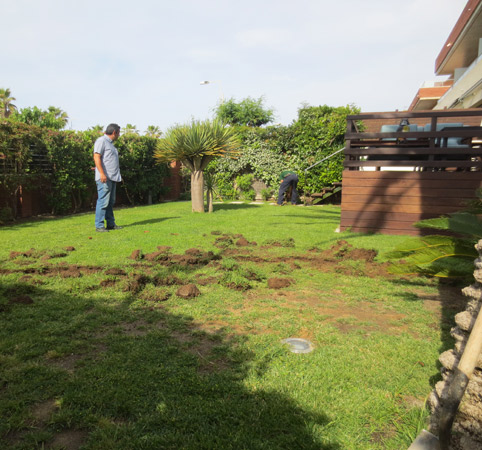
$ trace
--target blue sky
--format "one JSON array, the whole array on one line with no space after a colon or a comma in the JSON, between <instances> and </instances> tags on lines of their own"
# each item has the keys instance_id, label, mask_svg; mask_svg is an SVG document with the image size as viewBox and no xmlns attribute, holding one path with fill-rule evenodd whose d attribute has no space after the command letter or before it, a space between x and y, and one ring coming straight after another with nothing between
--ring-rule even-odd
<instances>
[{"instance_id":1,"label":"blue sky","mask_svg":"<svg viewBox=\"0 0 482 450\"><path fill-rule=\"evenodd\" d=\"M10 88L19 108L35 106L45 109L52 104L68 112L71 128L82 130L98 124L118 123L123 127L129 122L143 132L148 125L156 125L163 129L195 119L213 118L213 109L222 97L237 99L263 97L265 106L275 109L276 123L289 124L296 119L301 104L337 106L355 104L365 112L406 109L424 81L434 79L434 61L468 0L353 0L337 1L315 0L246 0L242 1L218 0L0 0L3 42L0 48L0 87ZM207 85L199 85L202 80L215 81Z\"/></svg>"}]
</instances>

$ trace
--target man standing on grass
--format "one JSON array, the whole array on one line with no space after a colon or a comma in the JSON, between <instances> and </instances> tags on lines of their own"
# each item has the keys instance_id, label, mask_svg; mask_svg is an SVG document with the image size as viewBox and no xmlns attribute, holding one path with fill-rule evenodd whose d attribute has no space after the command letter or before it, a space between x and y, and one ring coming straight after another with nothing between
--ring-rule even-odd
<instances>
[{"instance_id":1,"label":"man standing on grass","mask_svg":"<svg viewBox=\"0 0 482 450\"><path fill-rule=\"evenodd\" d=\"M98 197L96 206L95 225L97 232L107 232L111 230L121 229L122 227L116 225L113 211L116 195L116 184L122 180L120 171L118 151L113 143L117 140L120 135L120 126L116 124L109 124L106 129L104 135L96 140L94 147L95 179L97 185ZM107 224L104 228L104 220Z\"/></svg>"},{"instance_id":2,"label":"man standing on grass","mask_svg":"<svg viewBox=\"0 0 482 450\"><path fill-rule=\"evenodd\" d=\"M290 199L292 205L296 205L299 197L297 190L298 178L297 174L293 171L289 170L286 170L281 173L279 177L280 183L280 187L278 195L277 205L282 207L285 192L291 187L291 201Z\"/></svg>"}]
</instances>

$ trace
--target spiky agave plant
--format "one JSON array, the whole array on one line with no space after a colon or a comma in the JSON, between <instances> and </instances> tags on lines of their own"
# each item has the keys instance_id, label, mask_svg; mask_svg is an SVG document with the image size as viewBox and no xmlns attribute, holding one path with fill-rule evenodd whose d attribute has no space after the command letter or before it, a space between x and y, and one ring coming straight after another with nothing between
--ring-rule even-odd
<instances>
[{"instance_id":1,"label":"spiky agave plant","mask_svg":"<svg viewBox=\"0 0 482 450\"><path fill-rule=\"evenodd\" d=\"M391 262L390 272L398 274L417 274L448 278L469 278L473 272L473 261L479 256L474 246L482 236L482 221L480 217L482 210L482 193L480 189L477 193L478 200L472 203L469 211L455 213L448 216L424 220L413 224L417 227L441 230L445 232L451 232L451 235L436 234L422 237L408 239L392 251L385 255Z\"/></svg>"},{"instance_id":2,"label":"spiky agave plant","mask_svg":"<svg viewBox=\"0 0 482 450\"><path fill-rule=\"evenodd\" d=\"M240 150L240 141L235 129L218 120L212 121L193 121L189 124L176 126L168 130L164 138L160 140L154 154L155 159L159 162L181 161L191 172L191 195L193 212L204 212L204 182L203 171L212 159L216 157L234 157L238 155Z\"/></svg>"}]
</instances>

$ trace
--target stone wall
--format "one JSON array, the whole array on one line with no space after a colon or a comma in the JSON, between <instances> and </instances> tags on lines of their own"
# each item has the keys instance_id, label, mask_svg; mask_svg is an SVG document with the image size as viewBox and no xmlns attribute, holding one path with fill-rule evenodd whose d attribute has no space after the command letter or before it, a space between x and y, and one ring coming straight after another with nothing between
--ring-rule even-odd
<instances>
[{"instance_id":1,"label":"stone wall","mask_svg":"<svg viewBox=\"0 0 482 450\"><path fill-rule=\"evenodd\" d=\"M438 428L440 411L448 390L454 369L458 364L477 316L482 305L482 239L476 246L480 256L475 262L475 269L474 273L475 283L463 289L463 294L468 297L467 309L455 316L456 326L450 331L455 340L455 347L441 354L439 359L442 365L441 372L443 379L437 383L434 390L430 396L429 401L432 411L430 430L433 434L438 435ZM453 424L451 450L482 450L482 353L479 358L474 372L462 400Z\"/></svg>"}]
</instances>

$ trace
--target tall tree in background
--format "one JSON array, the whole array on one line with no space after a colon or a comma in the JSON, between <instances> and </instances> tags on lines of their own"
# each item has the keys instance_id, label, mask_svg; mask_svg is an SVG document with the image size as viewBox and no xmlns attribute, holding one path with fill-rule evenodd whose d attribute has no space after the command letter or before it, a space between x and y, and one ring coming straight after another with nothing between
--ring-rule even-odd
<instances>
[{"instance_id":1,"label":"tall tree in background","mask_svg":"<svg viewBox=\"0 0 482 450\"><path fill-rule=\"evenodd\" d=\"M68 123L68 114L57 107L51 106L47 110L43 110L35 106L33 107L28 107L23 109L12 117L17 121L31 125L36 125L44 128L48 128L58 130L62 130Z\"/></svg>"},{"instance_id":2,"label":"tall tree in background","mask_svg":"<svg viewBox=\"0 0 482 450\"><path fill-rule=\"evenodd\" d=\"M139 134L139 131L138 131L136 126L131 124L127 124L122 130L122 133L126 135L127 134Z\"/></svg>"},{"instance_id":3,"label":"tall tree in background","mask_svg":"<svg viewBox=\"0 0 482 450\"><path fill-rule=\"evenodd\" d=\"M233 99L220 103L215 110L215 114L218 119L226 123L233 125L257 127L267 124L273 121L274 117L274 113L272 109L265 108L263 104L264 99L261 97L258 99L254 99L249 97L239 102L237 102Z\"/></svg>"},{"instance_id":4,"label":"tall tree in background","mask_svg":"<svg viewBox=\"0 0 482 450\"><path fill-rule=\"evenodd\" d=\"M145 133L146 136L152 137L159 138L162 134L160 127L152 125L149 125L146 130Z\"/></svg>"},{"instance_id":5,"label":"tall tree in background","mask_svg":"<svg viewBox=\"0 0 482 450\"><path fill-rule=\"evenodd\" d=\"M48 114L52 115L59 124L63 122L64 126L61 128L64 128L67 124L69 119L68 114L64 111L57 107L52 106L48 106Z\"/></svg>"},{"instance_id":6,"label":"tall tree in background","mask_svg":"<svg viewBox=\"0 0 482 450\"><path fill-rule=\"evenodd\" d=\"M17 110L17 107L11 102L17 100L11 96L11 91L7 87L6 89L0 88L0 117L5 118L9 117L11 114Z\"/></svg>"},{"instance_id":7,"label":"tall tree in background","mask_svg":"<svg viewBox=\"0 0 482 450\"><path fill-rule=\"evenodd\" d=\"M164 138L160 140L158 147L154 154L155 159L159 162L181 161L191 172L191 195L193 212L204 212L204 179L203 172L210 161L219 156L230 157L238 154L240 143L235 129L231 127L226 127L224 123L218 120L211 121L193 121L191 124L176 126L168 130Z\"/></svg>"}]
</instances>

